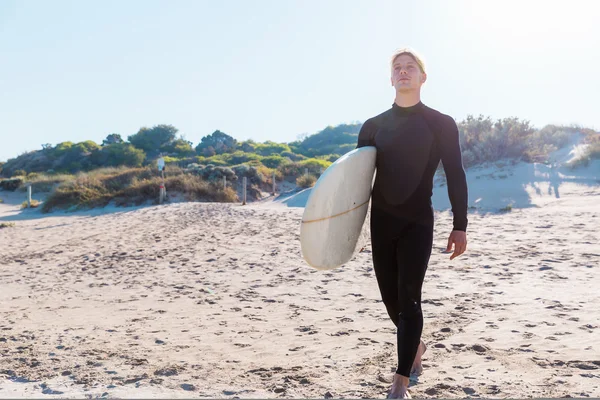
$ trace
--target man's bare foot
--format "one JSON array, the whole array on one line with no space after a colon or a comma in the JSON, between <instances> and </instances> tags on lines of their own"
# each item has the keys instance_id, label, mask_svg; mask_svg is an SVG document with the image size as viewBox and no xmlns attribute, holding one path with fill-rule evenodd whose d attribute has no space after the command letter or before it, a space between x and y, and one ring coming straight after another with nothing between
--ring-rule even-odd
<instances>
[{"instance_id":1,"label":"man's bare foot","mask_svg":"<svg viewBox=\"0 0 600 400\"><path fill-rule=\"evenodd\" d=\"M421 339L415 359L413 363L411 371L411 375L415 375L417 376L421 375L423 371L422 362L421 358L427 349L427 348L423 341Z\"/></svg>"},{"instance_id":2,"label":"man's bare foot","mask_svg":"<svg viewBox=\"0 0 600 400\"><path fill-rule=\"evenodd\" d=\"M399 374L395 374L393 379L392 386L388 394L387 399L391 399L412 398L409 392L408 393L409 378L403 376Z\"/></svg>"}]
</instances>

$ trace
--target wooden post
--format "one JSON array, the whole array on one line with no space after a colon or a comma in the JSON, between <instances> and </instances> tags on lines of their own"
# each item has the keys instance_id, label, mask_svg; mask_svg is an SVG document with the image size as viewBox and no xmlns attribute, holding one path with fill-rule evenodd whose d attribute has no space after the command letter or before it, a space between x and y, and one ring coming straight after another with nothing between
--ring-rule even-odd
<instances>
[{"instance_id":1,"label":"wooden post","mask_svg":"<svg viewBox=\"0 0 600 400\"><path fill-rule=\"evenodd\" d=\"M246 201L247 183L247 177L243 177L243 204L241 205L246 205Z\"/></svg>"},{"instance_id":2,"label":"wooden post","mask_svg":"<svg viewBox=\"0 0 600 400\"><path fill-rule=\"evenodd\" d=\"M160 172L161 172L162 184L160 185L159 192L159 204L161 204L165 201L166 197L165 174L164 176L165 163L164 158L161 156L157 161L157 165Z\"/></svg>"},{"instance_id":3,"label":"wooden post","mask_svg":"<svg viewBox=\"0 0 600 400\"><path fill-rule=\"evenodd\" d=\"M224 192L226 190L227 180L226 176L223 176L223 188Z\"/></svg>"},{"instance_id":4,"label":"wooden post","mask_svg":"<svg viewBox=\"0 0 600 400\"><path fill-rule=\"evenodd\" d=\"M28 200L27 198L28 204L28 208L31 208L32 196L32 188L31 184L29 184L27 185L28 195Z\"/></svg>"},{"instance_id":5,"label":"wooden post","mask_svg":"<svg viewBox=\"0 0 600 400\"><path fill-rule=\"evenodd\" d=\"M162 204L166 199L166 191L164 175L164 170L165 169L161 170L162 183L160 187L159 202L159 204Z\"/></svg>"},{"instance_id":6,"label":"wooden post","mask_svg":"<svg viewBox=\"0 0 600 400\"><path fill-rule=\"evenodd\" d=\"M305 175L308 176L308 168L305 168Z\"/></svg>"},{"instance_id":7,"label":"wooden post","mask_svg":"<svg viewBox=\"0 0 600 400\"><path fill-rule=\"evenodd\" d=\"M273 182L272 180L273 186L273 196L275 196L276 190L276 175L274 171L273 174Z\"/></svg>"}]
</instances>

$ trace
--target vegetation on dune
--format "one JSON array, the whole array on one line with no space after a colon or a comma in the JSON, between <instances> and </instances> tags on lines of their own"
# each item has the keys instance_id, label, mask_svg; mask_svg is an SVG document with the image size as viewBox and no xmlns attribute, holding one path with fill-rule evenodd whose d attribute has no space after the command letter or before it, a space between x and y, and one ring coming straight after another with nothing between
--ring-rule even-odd
<instances>
[{"instance_id":1,"label":"vegetation on dune","mask_svg":"<svg viewBox=\"0 0 600 400\"><path fill-rule=\"evenodd\" d=\"M307 175L303 175L297 178L296 182L297 186L301 187L302 188L306 188L313 187L317 181L317 177L315 175L309 174Z\"/></svg>"},{"instance_id":2,"label":"vegetation on dune","mask_svg":"<svg viewBox=\"0 0 600 400\"><path fill-rule=\"evenodd\" d=\"M28 201L26 201L22 202L21 207L21 209L32 208L37 208L40 204L41 203L37 200L32 199L30 204Z\"/></svg>"},{"instance_id":3,"label":"vegetation on dune","mask_svg":"<svg viewBox=\"0 0 600 400\"><path fill-rule=\"evenodd\" d=\"M23 179L19 177L15 177L17 178L4 179L0 180L0 190L14 191L18 189L23 183Z\"/></svg>"},{"instance_id":4,"label":"vegetation on dune","mask_svg":"<svg viewBox=\"0 0 600 400\"><path fill-rule=\"evenodd\" d=\"M488 162L493 162L504 159L510 159L528 162L545 162L549 154L567 145L574 134L578 132L577 128L552 125L548 125L538 131L530 125L528 121L521 121L517 118L507 118L495 121L488 117L480 116L476 118L470 116L458 124L464 167L469 167Z\"/></svg>"},{"instance_id":5,"label":"vegetation on dune","mask_svg":"<svg viewBox=\"0 0 600 400\"><path fill-rule=\"evenodd\" d=\"M359 123L330 126L317 133L289 143L239 141L219 129L204 137L195 147L171 125L158 125L151 128L143 127L125 139L118 133L111 133L99 144L92 141L43 144L41 150L28 152L0 164L0 190L26 190L26 185L31 185L35 192L52 192L42 207L45 212L53 209L103 206L112 201L119 205L138 204L158 200L160 179L156 166L157 158L163 156L167 165L166 184L168 193L181 192L186 200L213 201L236 201L242 177L248 178L250 197L256 197L263 191L270 191L274 179L296 183L299 187L311 187L323 171L342 155L354 149L361 126ZM547 162L549 154L569 144L576 134L583 134L587 145L585 154L571 163L572 167L589 164L590 160L600 158L600 134L592 129L551 125L538 129L532 127L528 121L511 118L495 120L482 116L469 116L458 124L464 167L469 167L505 159L529 162ZM223 187L224 178L227 186Z\"/></svg>"},{"instance_id":6,"label":"vegetation on dune","mask_svg":"<svg viewBox=\"0 0 600 400\"><path fill-rule=\"evenodd\" d=\"M75 179L75 175L71 174L49 174L32 172L22 178L22 182L18 190L23 192L27 191L27 185L31 185L33 192L50 192L59 185L65 182L71 181Z\"/></svg>"},{"instance_id":7,"label":"vegetation on dune","mask_svg":"<svg viewBox=\"0 0 600 400\"><path fill-rule=\"evenodd\" d=\"M57 209L74 209L98 207L104 207L112 201L118 206L137 205L149 202L154 203L158 202L160 186L163 182L162 177L158 176L154 170L149 167L141 168L106 168L86 173L80 174L74 179L58 186L50 195L43 204L42 211L47 212ZM225 188L214 183L206 181L195 175L186 173L178 168L170 168L166 171L165 186L172 192L181 193L186 201L232 202L237 201L237 194L230 188Z\"/></svg>"},{"instance_id":8,"label":"vegetation on dune","mask_svg":"<svg viewBox=\"0 0 600 400\"><path fill-rule=\"evenodd\" d=\"M583 153L578 157L573 160L569 163L569 167L574 169L583 166L588 166L591 161L600 159L600 135L596 132L590 129L581 129L581 132L585 135L584 138L583 143L586 147Z\"/></svg>"}]
</instances>

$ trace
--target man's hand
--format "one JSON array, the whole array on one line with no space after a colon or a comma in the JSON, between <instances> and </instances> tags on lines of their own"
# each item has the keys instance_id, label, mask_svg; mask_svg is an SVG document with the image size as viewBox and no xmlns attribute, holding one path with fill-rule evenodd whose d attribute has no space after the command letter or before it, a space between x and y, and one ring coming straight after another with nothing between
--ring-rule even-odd
<instances>
[{"instance_id":1,"label":"man's hand","mask_svg":"<svg viewBox=\"0 0 600 400\"><path fill-rule=\"evenodd\" d=\"M452 251L452 247L454 244L454 251L449 260L451 260L459 256L465 252L467 247L467 241L466 232L462 231L453 230L450 235L446 252L447 253Z\"/></svg>"}]
</instances>

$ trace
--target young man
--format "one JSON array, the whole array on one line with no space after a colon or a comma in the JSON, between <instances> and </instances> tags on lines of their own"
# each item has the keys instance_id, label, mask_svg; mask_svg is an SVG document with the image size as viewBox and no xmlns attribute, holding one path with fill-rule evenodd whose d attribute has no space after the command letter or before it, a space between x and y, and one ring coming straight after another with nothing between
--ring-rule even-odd
<instances>
[{"instance_id":1,"label":"young man","mask_svg":"<svg viewBox=\"0 0 600 400\"><path fill-rule=\"evenodd\" d=\"M397 93L391 109L365 121L359 134L357 147L372 146L377 148L377 172L372 194L371 225L372 254L375 272L382 298L388 313L397 328L398 365L388 398L411 398L408 389L410 372L419 374L421 370L421 356L427 347L420 339L423 327L423 317L421 309L421 290L432 249L434 220L434 214L431 200L434 174L441 160L446 174L453 215L453 229L449 237L446 252L454 251L451 260L460 255L466 250L467 204L467 185L461 157L458 129L453 118L428 107L421 102L420 91L427 78L423 61L414 51L403 49L394 54L392 58L391 83Z\"/></svg>"}]
</instances>

